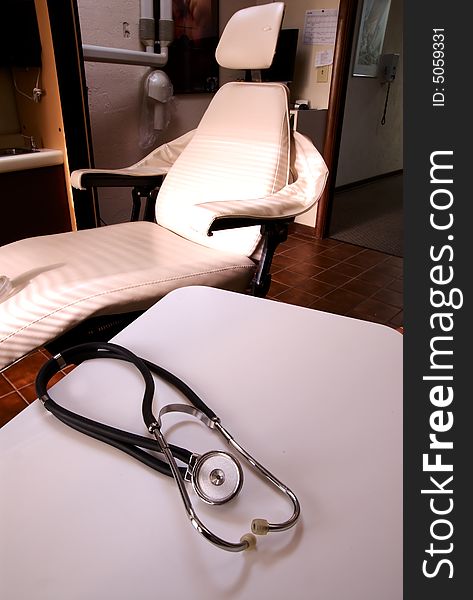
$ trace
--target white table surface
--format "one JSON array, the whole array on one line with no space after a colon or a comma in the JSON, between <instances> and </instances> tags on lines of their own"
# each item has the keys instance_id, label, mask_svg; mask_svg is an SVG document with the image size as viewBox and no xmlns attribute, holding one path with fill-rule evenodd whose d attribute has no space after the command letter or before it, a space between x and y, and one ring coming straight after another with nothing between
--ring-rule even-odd
<instances>
[{"instance_id":1,"label":"white table surface","mask_svg":"<svg viewBox=\"0 0 473 600\"><path fill-rule=\"evenodd\" d=\"M208 288L192 287L172 292L116 337L115 341L176 373L201 395L239 442L299 496L303 517L293 530L258 538L257 551L235 554L222 551L205 541L188 523L174 483L116 450L69 429L48 414L38 400L0 430L0 598L7 600L54 600L235 599L398 600L402 598L402 335L384 326ZM82 365L53 387L52 398L75 411L137 433L145 433L141 418L141 380L130 365L103 359ZM210 507L195 500L201 519L223 537L235 541L248 531L253 517L285 520L292 510L285 499L245 468L245 483L239 499L223 507ZM218 436L193 419L166 415L164 425L170 441L196 451L225 448ZM158 405L178 400L176 392L161 382L157 383Z\"/></svg>"}]
</instances>

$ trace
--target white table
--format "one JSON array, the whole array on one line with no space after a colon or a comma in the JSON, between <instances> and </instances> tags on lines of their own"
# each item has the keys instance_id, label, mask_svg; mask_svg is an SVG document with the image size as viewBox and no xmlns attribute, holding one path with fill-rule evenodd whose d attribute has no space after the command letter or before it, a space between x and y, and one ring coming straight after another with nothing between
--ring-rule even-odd
<instances>
[{"instance_id":1,"label":"white table","mask_svg":"<svg viewBox=\"0 0 473 600\"><path fill-rule=\"evenodd\" d=\"M172 292L115 338L117 342L183 377L219 416L236 439L299 495L303 517L294 530L258 538L258 550L236 554L225 552L206 542L188 523L174 483L114 449L62 426L37 400L0 431L0 598L7 600L58 600L233 599L400 600L402 593L402 335L384 326L208 288L192 287ZM144 433L140 409L142 382L131 366L103 359L79 366L50 392L63 405L121 428ZM237 541L255 517L284 520L291 510L286 501L245 468L245 485L237 501L221 507L197 506L203 521L223 537ZM171 441L195 451L224 448L217 436L195 420L167 415L164 424ZM157 383L159 405L177 400L175 392L164 383Z\"/></svg>"}]
</instances>

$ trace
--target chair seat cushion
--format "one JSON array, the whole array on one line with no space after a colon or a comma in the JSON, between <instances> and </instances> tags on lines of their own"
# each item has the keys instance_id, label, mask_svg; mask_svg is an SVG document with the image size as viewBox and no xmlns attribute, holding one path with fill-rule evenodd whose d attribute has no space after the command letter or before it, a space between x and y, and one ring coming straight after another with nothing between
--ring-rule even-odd
<instances>
[{"instance_id":1,"label":"chair seat cushion","mask_svg":"<svg viewBox=\"0 0 473 600\"><path fill-rule=\"evenodd\" d=\"M243 292L248 287L255 268L254 262L245 257L214 250L187 240L153 223L137 222L119 224L96 229L26 239L2 247L1 274L10 278L12 290L0 300L0 368L56 337L88 317L146 309L158 299L177 287L192 285L205 285Z\"/></svg>"}]
</instances>

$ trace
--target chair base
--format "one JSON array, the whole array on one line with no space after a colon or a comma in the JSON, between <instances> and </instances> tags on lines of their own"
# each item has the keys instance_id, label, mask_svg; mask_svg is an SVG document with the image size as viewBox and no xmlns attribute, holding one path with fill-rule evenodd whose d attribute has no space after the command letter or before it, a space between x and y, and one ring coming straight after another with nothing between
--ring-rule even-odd
<instances>
[{"instance_id":1,"label":"chair base","mask_svg":"<svg viewBox=\"0 0 473 600\"><path fill-rule=\"evenodd\" d=\"M270 271L273 257L276 249L279 244L287 240L288 235L289 225L295 221L293 217L287 219L275 220L263 220L257 217L233 217L227 218L217 219L212 223L208 235L212 235L214 231L218 231L257 225L261 225L260 231L263 242L261 255L255 275L251 283L249 293L254 296L264 298L268 293L271 283L271 278Z\"/></svg>"},{"instance_id":2,"label":"chair base","mask_svg":"<svg viewBox=\"0 0 473 600\"><path fill-rule=\"evenodd\" d=\"M266 296L269 290L271 283L271 276L270 271L273 257L276 249L279 244L287 240L289 224L292 221L273 221L262 225L261 232L263 239L263 245L262 252L259 264L251 285L251 295L262 298Z\"/></svg>"},{"instance_id":3,"label":"chair base","mask_svg":"<svg viewBox=\"0 0 473 600\"><path fill-rule=\"evenodd\" d=\"M108 341L141 315L145 311L135 311L135 312L111 315L106 315L98 317L93 317L79 324L75 327L45 345L46 350L52 354L55 355L70 347L83 343L89 342Z\"/></svg>"}]
</instances>

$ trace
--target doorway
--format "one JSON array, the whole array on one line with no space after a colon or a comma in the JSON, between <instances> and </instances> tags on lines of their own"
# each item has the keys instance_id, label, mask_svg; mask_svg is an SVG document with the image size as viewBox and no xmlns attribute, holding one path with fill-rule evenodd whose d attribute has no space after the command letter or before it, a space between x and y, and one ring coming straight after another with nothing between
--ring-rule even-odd
<instances>
[{"instance_id":1,"label":"doorway","mask_svg":"<svg viewBox=\"0 0 473 600\"><path fill-rule=\"evenodd\" d=\"M363 6L363 0L341 0L339 14L339 34L336 48L324 154L331 172L326 192L321 200L316 227L317 237L329 237L402 257L402 54L399 58L395 80L390 83L384 81L379 77L358 77L353 75L354 56ZM391 0L389 16L382 54L394 53L401 54L402 44L402 0Z\"/></svg>"}]
</instances>

